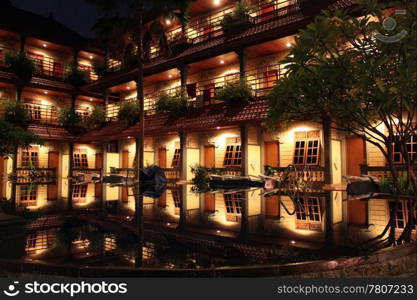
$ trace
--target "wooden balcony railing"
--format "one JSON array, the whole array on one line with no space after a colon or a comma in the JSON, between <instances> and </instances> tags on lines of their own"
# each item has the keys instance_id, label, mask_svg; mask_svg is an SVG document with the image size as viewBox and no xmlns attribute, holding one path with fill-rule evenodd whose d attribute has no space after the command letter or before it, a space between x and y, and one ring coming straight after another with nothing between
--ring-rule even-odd
<instances>
[{"instance_id":1,"label":"wooden balcony railing","mask_svg":"<svg viewBox=\"0 0 417 300\"><path fill-rule=\"evenodd\" d=\"M370 175L375 177L379 180L390 177L391 176L391 172L389 166L370 166L366 164L361 164L360 166L361 174L366 175ZM397 165L396 164L395 169L401 173L405 173L407 170L405 165ZM417 166L415 166L413 170L417 171Z\"/></svg>"},{"instance_id":2,"label":"wooden balcony railing","mask_svg":"<svg viewBox=\"0 0 417 300\"><path fill-rule=\"evenodd\" d=\"M179 180L181 175L181 170L178 168L163 168L163 170L167 179L172 181L175 180Z\"/></svg>"},{"instance_id":3,"label":"wooden balcony railing","mask_svg":"<svg viewBox=\"0 0 417 300\"><path fill-rule=\"evenodd\" d=\"M27 57L31 59L34 63L35 69L34 75L41 77L48 77L60 80L64 80L66 75L70 69L71 65L70 62L61 60L51 57L43 55L39 55L31 52L26 52ZM10 52L17 53L17 50L12 48L0 46L0 68L5 68L6 66L5 61L6 53ZM91 67L79 64L79 68L87 72L87 81L93 81L99 79Z\"/></svg>"},{"instance_id":4,"label":"wooden balcony railing","mask_svg":"<svg viewBox=\"0 0 417 300\"><path fill-rule=\"evenodd\" d=\"M56 125L59 125L57 113L57 109L56 107L51 105L37 104L29 103L24 103L25 107L28 113L29 121L33 123Z\"/></svg>"},{"instance_id":5,"label":"wooden balcony railing","mask_svg":"<svg viewBox=\"0 0 417 300\"><path fill-rule=\"evenodd\" d=\"M44 185L49 184L55 184L57 179L56 174L56 168L37 168L33 169L29 168L17 168L15 174L11 175L11 179L18 185L36 184L40 184Z\"/></svg>"}]
</instances>

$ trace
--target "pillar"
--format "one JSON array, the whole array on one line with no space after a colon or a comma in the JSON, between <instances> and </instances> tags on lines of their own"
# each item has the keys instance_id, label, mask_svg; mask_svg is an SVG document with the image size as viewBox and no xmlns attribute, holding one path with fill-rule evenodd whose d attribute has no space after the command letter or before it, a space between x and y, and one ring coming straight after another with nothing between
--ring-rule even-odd
<instances>
[{"instance_id":1,"label":"pillar","mask_svg":"<svg viewBox=\"0 0 417 300\"><path fill-rule=\"evenodd\" d=\"M73 203L72 199L73 191L72 177L73 173L73 159L74 147L74 143L70 143L69 146L69 156L68 175L68 199L67 208L70 212L73 208Z\"/></svg>"},{"instance_id":2,"label":"pillar","mask_svg":"<svg viewBox=\"0 0 417 300\"><path fill-rule=\"evenodd\" d=\"M242 171L242 176L247 176L248 174L248 129L247 125L243 125L241 126L240 127L240 137L241 143L242 163L242 167L241 165Z\"/></svg>"},{"instance_id":3,"label":"pillar","mask_svg":"<svg viewBox=\"0 0 417 300\"><path fill-rule=\"evenodd\" d=\"M245 48L243 48L236 51L237 56L238 54L239 63L240 79L244 79L246 75L246 54L247 52Z\"/></svg>"},{"instance_id":4,"label":"pillar","mask_svg":"<svg viewBox=\"0 0 417 300\"><path fill-rule=\"evenodd\" d=\"M324 159L324 163L325 167L324 174L325 184L331 184L332 182L331 171L332 173L331 160L331 132L330 123L331 121L329 117L325 116L323 118L323 137ZM327 247L332 247L334 243L333 230L333 220L332 199L331 192L326 190L325 195L325 211L326 215L325 222L325 243Z\"/></svg>"},{"instance_id":5,"label":"pillar","mask_svg":"<svg viewBox=\"0 0 417 300\"><path fill-rule=\"evenodd\" d=\"M104 143L102 146L103 157L102 168L102 173L101 171L102 177L107 175L107 143ZM106 206L106 193L107 191L106 186L103 182L101 185L102 193L101 191L102 195L101 205L103 210L105 210Z\"/></svg>"},{"instance_id":6,"label":"pillar","mask_svg":"<svg viewBox=\"0 0 417 300\"><path fill-rule=\"evenodd\" d=\"M19 51L22 52L26 51L25 50L26 36L27 35L20 35L19 47Z\"/></svg>"},{"instance_id":7,"label":"pillar","mask_svg":"<svg viewBox=\"0 0 417 300\"><path fill-rule=\"evenodd\" d=\"M186 89L188 76L189 67L188 65L184 65L179 67L180 75L181 87L184 89Z\"/></svg>"}]
</instances>

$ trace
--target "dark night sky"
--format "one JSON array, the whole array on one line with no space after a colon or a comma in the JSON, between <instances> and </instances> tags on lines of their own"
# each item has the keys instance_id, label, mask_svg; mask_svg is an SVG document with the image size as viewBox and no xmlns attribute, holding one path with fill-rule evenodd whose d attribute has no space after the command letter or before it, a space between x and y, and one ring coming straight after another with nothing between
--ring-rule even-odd
<instances>
[{"instance_id":1,"label":"dark night sky","mask_svg":"<svg viewBox=\"0 0 417 300\"><path fill-rule=\"evenodd\" d=\"M97 15L95 8L90 5L84 0L11 0L14 6L45 16L48 16L51 11L55 19L56 20L86 37L93 37L94 35L90 29L95 22Z\"/></svg>"}]
</instances>

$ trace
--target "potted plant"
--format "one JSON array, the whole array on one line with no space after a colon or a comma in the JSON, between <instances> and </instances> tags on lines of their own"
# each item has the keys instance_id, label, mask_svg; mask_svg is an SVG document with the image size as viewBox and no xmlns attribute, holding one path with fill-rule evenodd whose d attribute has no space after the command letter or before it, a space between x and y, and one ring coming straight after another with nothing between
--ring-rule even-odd
<instances>
[{"instance_id":1,"label":"potted plant","mask_svg":"<svg viewBox=\"0 0 417 300\"><path fill-rule=\"evenodd\" d=\"M29 119L29 115L27 110L25 106L20 102L19 101L9 100L11 101L6 101L4 108L4 120L12 124L20 127L24 127L27 123Z\"/></svg>"},{"instance_id":2,"label":"potted plant","mask_svg":"<svg viewBox=\"0 0 417 300\"><path fill-rule=\"evenodd\" d=\"M5 64L9 70L11 72L17 76L20 80L24 81L29 82L36 70L35 64L31 59L26 56L25 52L13 53L15 52L6 52L5 57Z\"/></svg>"},{"instance_id":3,"label":"potted plant","mask_svg":"<svg viewBox=\"0 0 417 300\"><path fill-rule=\"evenodd\" d=\"M127 128L128 127L134 125L135 123L139 121L139 114L140 108L138 103L136 102L122 102L118 113L118 117L119 121L125 122Z\"/></svg>"},{"instance_id":4,"label":"potted plant","mask_svg":"<svg viewBox=\"0 0 417 300\"><path fill-rule=\"evenodd\" d=\"M61 125L68 130L72 131L78 128L82 125L82 117L75 111L70 108L66 107L62 107L59 111L58 116L58 120Z\"/></svg>"},{"instance_id":5,"label":"potted plant","mask_svg":"<svg viewBox=\"0 0 417 300\"><path fill-rule=\"evenodd\" d=\"M92 111L91 115L86 118L84 124L86 128L91 129L96 129L102 127L105 122L106 122L106 118L104 109L101 107L97 107Z\"/></svg>"},{"instance_id":6,"label":"potted plant","mask_svg":"<svg viewBox=\"0 0 417 300\"><path fill-rule=\"evenodd\" d=\"M93 64L93 69L94 71L100 78L106 76L109 72L109 71L108 67L106 63L101 61L95 61Z\"/></svg>"},{"instance_id":7,"label":"potted plant","mask_svg":"<svg viewBox=\"0 0 417 300\"><path fill-rule=\"evenodd\" d=\"M235 10L231 13L225 15L220 24L223 31L226 35L234 34L244 30L251 26L253 23L251 19L250 14L256 10L256 8L253 4L245 0L241 0L236 3Z\"/></svg>"},{"instance_id":8,"label":"potted plant","mask_svg":"<svg viewBox=\"0 0 417 300\"><path fill-rule=\"evenodd\" d=\"M220 100L226 103L226 104L230 104L245 103L253 99L252 88L243 80L236 81L226 84L223 88L216 90L215 95L216 99Z\"/></svg>"},{"instance_id":9,"label":"potted plant","mask_svg":"<svg viewBox=\"0 0 417 300\"><path fill-rule=\"evenodd\" d=\"M210 182L209 175L221 175L223 174L222 170L214 167L212 168L203 167L203 166L197 164L193 166L191 166L191 172L194 174L194 178L192 180L193 188L192 186L192 191L198 193L202 193L206 192L210 190L209 183Z\"/></svg>"},{"instance_id":10,"label":"potted plant","mask_svg":"<svg viewBox=\"0 0 417 300\"><path fill-rule=\"evenodd\" d=\"M180 31L174 35L170 42L170 45L172 53L174 56L184 51L191 45L192 45L192 41L188 38L184 32Z\"/></svg>"},{"instance_id":11,"label":"potted plant","mask_svg":"<svg viewBox=\"0 0 417 300\"><path fill-rule=\"evenodd\" d=\"M172 117L179 117L184 115L188 110L189 97L184 89L178 89L174 95L162 94L159 96L156 102L156 111L159 113L168 113Z\"/></svg>"},{"instance_id":12,"label":"potted plant","mask_svg":"<svg viewBox=\"0 0 417 300\"><path fill-rule=\"evenodd\" d=\"M88 72L84 70L81 69L76 62L73 62L70 67L65 76L65 80L75 87L79 87L87 83L88 79Z\"/></svg>"}]
</instances>

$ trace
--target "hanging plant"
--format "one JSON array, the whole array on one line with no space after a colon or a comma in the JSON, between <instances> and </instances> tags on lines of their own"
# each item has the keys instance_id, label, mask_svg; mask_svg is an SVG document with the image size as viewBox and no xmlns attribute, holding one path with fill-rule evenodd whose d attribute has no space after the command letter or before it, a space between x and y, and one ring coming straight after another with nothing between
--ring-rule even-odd
<instances>
[{"instance_id":1,"label":"hanging plant","mask_svg":"<svg viewBox=\"0 0 417 300\"><path fill-rule=\"evenodd\" d=\"M118 117L119 121L125 122L127 128L128 127L134 125L135 123L139 121L139 116L140 108L138 103L136 102L122 102L118 113Z\"/></svg>"},{"instance_id":2,"label":"hanging plant","mask_svg":"<svg viewBox=\"0 0 417 300\"><path fill-rule=\"evenodd\" d=\"M254 12L256 8L253 4L249 2L244 0L239 0L235 6L235 10L231 13L225 15L220 24L222 29L225 34L230 34L245 30L247 28L253 24L251 20L250 14Z\"/></svg>"},{"instance_id":3,"label":"hanging plant","mask_svg":"<svg viewBox=\"0 0 417 300\"><path fill-rule=\"evenodd\" d=\"M86 84L88 80L88 72L84 70L81 69L78 65L78 64L73 62L70 67L65 76L65 80L75 87L79 87Z\"/></svg>"},{"instance_id":4,"label":"hanging plant","mask_svg":"<svg viewBox=\"0 0 417 300\"><path fill-rule=\"evenodd\" d=\"M189 97L184 89L178 89L174 95L162 94L159 96L156 102L156 111L159 113L168 113L172 117L179 117L184 115L188 110Z\"/></svg>"},{"instance_id":5,"label":"hanging plant","mask_svg":"<svg viewBox=\"0 0 417 300\"><path fill-rule=\"evenodd\" d=\"M91 129L96 129L101 127L105 124L106 120L106 117L104 109L101 107L95 107L91 114L84 120L84 124L86 128Z\"/></svg>"},{"instance_id":6,"label":"hanging plant","mask_svg":"<svg viewBox=\"0 0 417 300\"><path fill-rule=\"evenodd\" d=\"M82 117L75 111L70 108L66 107L62 107L59 111L58 116L58 120L59 122L64 128L69 129L73 129L82 125Z\"/></svg>"},{"instance_id":7,"label":"hanging plant","mask_svg":"<svg viewBox=\"0 0 417 300\"><path fill-rule=\"evenodd\" d=\"M221 89L216 90L215 95L216 99L223 101L227 104L240 103L247 102L253 99L253 92L251 87L243 80L232 82L227 84Z\"/></svg>"},{"instance_id":8,"label":"hanging plant","mask_svg":"<svg viewBox=\"0 0 417 300\"><path fill-rule=\"evenodd\" d=\"M35 73L36 69L34 62L29 58L27 56L25 52L21 52L17 53L13 52L6 52L5 57L5 64L9 71L16 75L21 81L25 82L29 82Z\"/></svg>"},{"instance_id":9,"label":"hanging plant","mask_svg":"<svg viewBox=\"0 0 417 300\"><path fill-rule=\"evenodd\" d=\"M5 102L4 109L4 120L11 124L21 127L25 126L29 120L29 116L28 112L26 108L21 102L13 100L10 100Z\"/></svg>"}]
</instances>

